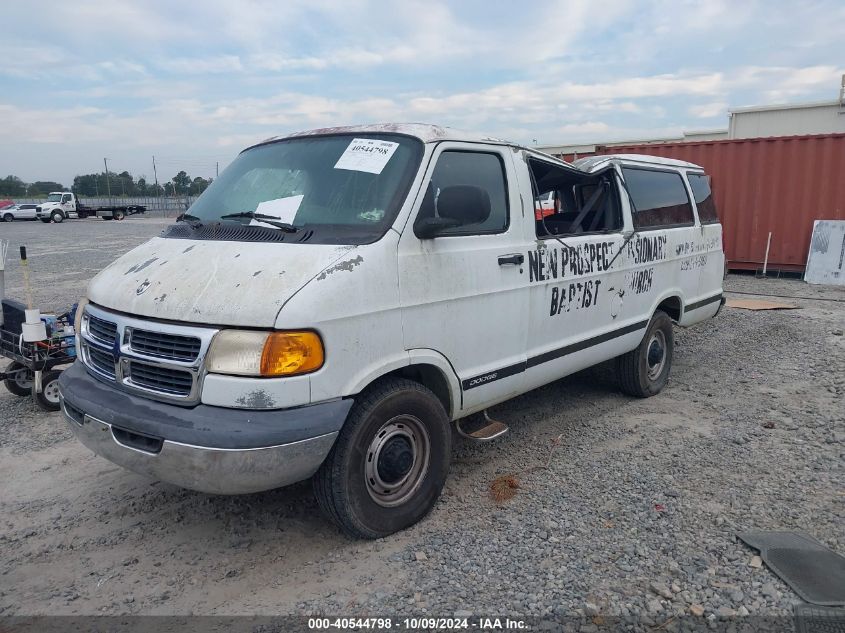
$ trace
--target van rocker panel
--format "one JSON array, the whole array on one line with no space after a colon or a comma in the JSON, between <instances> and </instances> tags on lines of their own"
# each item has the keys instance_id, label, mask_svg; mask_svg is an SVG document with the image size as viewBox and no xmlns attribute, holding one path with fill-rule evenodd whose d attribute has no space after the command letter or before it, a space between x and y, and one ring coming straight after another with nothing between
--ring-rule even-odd
<instances>
[{"instance_id":1,"label":"van rocker panel","mask_svg":"<svg viewBox=\"0 0 845 633\"><path fill-rule=\"evenodd\" d=\"M220 449L249 449L271 447L309 439L340 431L354 400L350 398L333 400L297 408L273 410L251 410L223 408L201 404L191 408L176 407L120 391L90 376L80 362L76 362L61 374L59 382L61 394L68 404L87 415L109 425L144 435L193 446Z\"/></svg>"}]
</instances>

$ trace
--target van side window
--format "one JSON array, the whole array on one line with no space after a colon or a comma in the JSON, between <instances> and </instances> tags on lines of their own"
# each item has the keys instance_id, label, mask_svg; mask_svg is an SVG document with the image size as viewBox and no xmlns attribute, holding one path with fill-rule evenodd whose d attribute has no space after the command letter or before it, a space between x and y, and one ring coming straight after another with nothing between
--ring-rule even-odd
<instances>
[{"instance_id":1,"label":"van side window","mask_svg":"<svg viewBox=\"0 0 845 633\"><path fill-rule=\"evenodd\" d=\"M507 229L509 221L507 188L504 165L501 157L494 153L459 151L443 151L439 158L425 193L416 221L431 217L451 217L460 222L459 226L440 231L439 235L466 235L500 233ZM446 208L447 204L449 209L458 209L459 213L450 212L449 216L440 212Z\"/></svg>"},{"instance_id":2,"label":"van side window","mask_svg":"<svg viewBox=\"0 0 845 633\"><path fill-rule=\"evenodd\" d=\"M628 167L622 168L624 178L635 207L633 211L633 225L636 230L689 225L694 223L693 210L682 177L678 172Z\"/></svg>"},{"instance_id":3,"label":"van side window","mask_svg":"<svg viewBox=\"0 0 845 633\"><path fill-rule=\"evenodd\" d=\"M699 220L701 224L707 224L718 223L719 219L717 213L710 186L710 177L704 174L687 173L688 178L692 190L699 216Z\"/></svg>"},{"instance_id":4,"label":"van side window","mask_svg":"<svg viewBox=\"0 0 845 633\"><path fill-rule=\"evenodd\" d=\"M574 234L621 231L623 225L618 196L618 187L612 169L598 174L588 174L536 159L528 159L534 193L534 211L537 238Z\"/></svg>"}]
</instances>

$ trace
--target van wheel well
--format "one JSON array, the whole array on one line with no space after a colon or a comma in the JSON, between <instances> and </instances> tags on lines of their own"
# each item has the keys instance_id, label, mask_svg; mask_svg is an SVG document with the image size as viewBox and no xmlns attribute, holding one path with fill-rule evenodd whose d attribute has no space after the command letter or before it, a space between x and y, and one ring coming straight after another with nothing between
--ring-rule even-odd
<instances>
[{"instance_id":1,"label":"van wheel well","mask_svg":"<svg viewBox=\"0 0 845 633\"><path fill-rule=\"evenodd\" d=\"M673 322L677 323L680 319L681 315L681 301L679 297L673 296L664 300L658 305L657 310L661 310L667 314L671 318Z\"/></svg>"},{"instance_id":2,"label":"van wheel well","mask_svg":"<svg viewBox=\"0 0 845 633\"><path fill-rule=\"evenodd\" d=\"M452 414L452 406L448 381L439 368L433 365L425 364L415 364L395 370L379 378L376 383L390 377L402 377L419 383L431 390L443 406L447 414L451 420Z\"/></svg>"}]
</instances>

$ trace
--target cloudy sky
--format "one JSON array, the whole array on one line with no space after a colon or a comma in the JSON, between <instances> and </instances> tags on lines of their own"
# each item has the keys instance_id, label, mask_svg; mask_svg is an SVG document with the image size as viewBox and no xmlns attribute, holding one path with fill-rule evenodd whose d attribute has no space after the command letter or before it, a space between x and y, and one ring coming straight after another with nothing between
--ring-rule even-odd
<instances>
[{"instance_id":1,"label":"cloudy sky","mask_svg":"<svg viewBox=\"0 0 845 633\"><path fill-rule=\"evenodd\" d=\"M511 2L491 0L420 1L316 0L273 2L238 0L168 1L86 0L43 2L37 0L3 5L4 34L0 42L0 175L14 174L26 180L57 180L70 185L74 175L99 170L106 155L111 169L152 177L151 155L156 155L161 181L183 168L192 176L211 176L245 146L269 136L320 126L383 121L433 122L483 132L529 144L631 139L673 135L685 130L727 127L726 109L747 105L836 99L845 63L841 39L845 28L845 4L840 0L809 2L588 0Z\"/></svg>"}]
</instances>

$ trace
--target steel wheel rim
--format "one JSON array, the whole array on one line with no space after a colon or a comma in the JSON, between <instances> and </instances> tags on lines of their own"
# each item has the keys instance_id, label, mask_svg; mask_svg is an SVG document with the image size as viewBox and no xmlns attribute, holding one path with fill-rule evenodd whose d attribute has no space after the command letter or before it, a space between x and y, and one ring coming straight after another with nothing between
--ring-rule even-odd
<instances>
[{"instance_id":1,"label":"steel wheel rim","mask_svg":"<svg viewBox=\"0 0 845 633\"><path fill-rule=\"evenodd\" d=\"M15 372L13 380L18 387L22 389L32 389L32 378L29 373L25 368L21 368Z\"/></svg>"},{"instance_id":2,"label":"steel wheel rim","mask_svg":"<svg viewBox=\"0 0 845 633\"><path fill-rule=\"evenodd\" d=\"M368 493L374 502L384 507L393 507L405 502L417 492L426 476L429 465L431 451L429 434L421 420L411 415L401 415L392 418L380 427L374 436L366 452L364 477ZM406 463L410 452L410 464Z\"/></svg>"},{"instance_id":3,"label":"steel wheel rim","mask_svg":"<svg viewBox=\"0 0 845 633\"><path fill-rule=\"evenodd\" d=\"M646 357L648 369L648 378L655 381L661 374L666 363L666 337L662 330L656 330L652 335L648 344Z\"/></svg>"},{"instance_id":4,"label":"steel wheel rim","mask_svg":"<svg viewBox=\"0 0 845 633\"><path fill-rule=\"evenodd\" d=\"M46 385L42 390L42 393L45 399L51 403L55 404L59 402L59 391L58 380L53 380Z\"/></svg>"}]
</instances>

